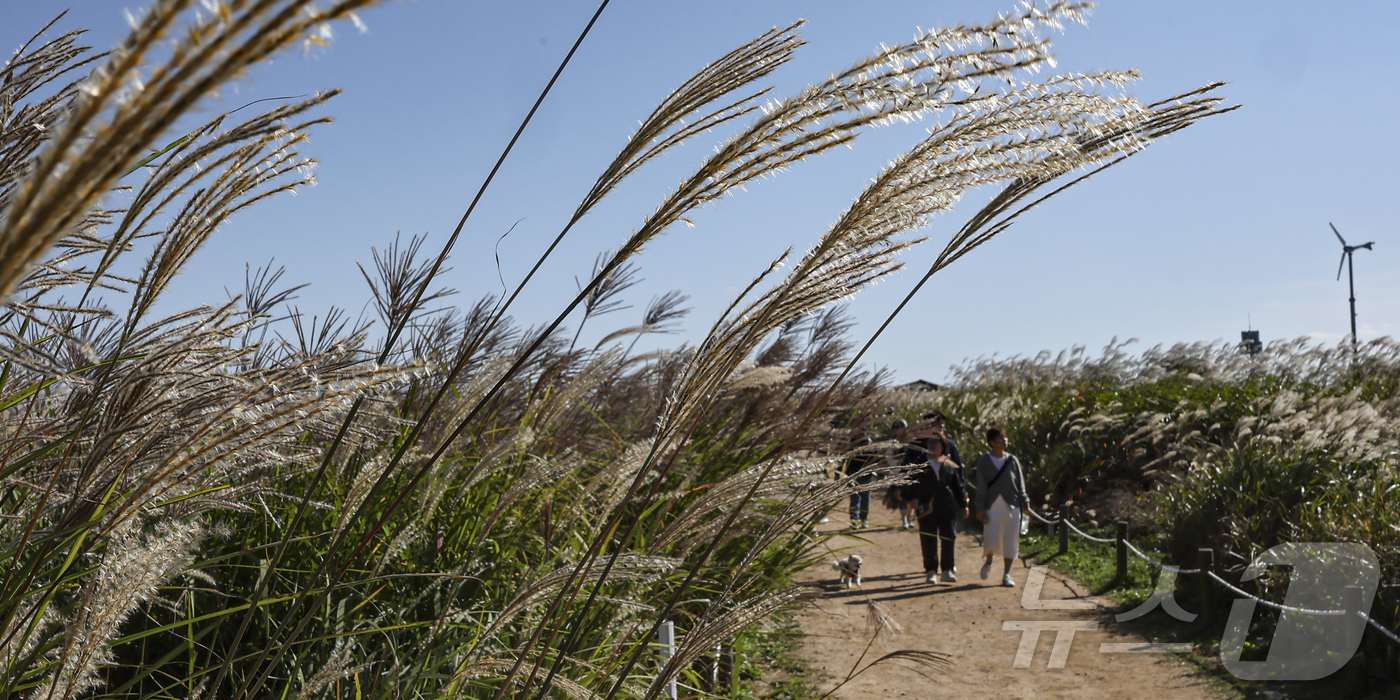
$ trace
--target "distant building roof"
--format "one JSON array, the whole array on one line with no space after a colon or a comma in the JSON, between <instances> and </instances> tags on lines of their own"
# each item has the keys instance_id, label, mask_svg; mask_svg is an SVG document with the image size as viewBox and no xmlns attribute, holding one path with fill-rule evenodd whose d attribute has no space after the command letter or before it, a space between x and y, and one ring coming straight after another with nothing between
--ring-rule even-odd
<instances>
[{"instance_id":1,"label":"distant building roof","mask_svg":"<svg viewBox=\"0 0 1400 700\"><path fill-rule=\"evenodd\" d=\"M935 391L940 390L941 386L925 380L920 379L912 382L894 387L898 390L929 391Z\"/></svg>"}]
</instances>

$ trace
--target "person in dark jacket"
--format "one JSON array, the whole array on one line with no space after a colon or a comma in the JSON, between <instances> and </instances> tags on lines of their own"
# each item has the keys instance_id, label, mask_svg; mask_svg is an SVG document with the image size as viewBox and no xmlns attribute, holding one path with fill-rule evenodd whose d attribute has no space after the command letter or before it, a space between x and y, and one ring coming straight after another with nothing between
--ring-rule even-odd
<instances>
[{"instance_id":1,"label":"person in dark jacket","mask_svg":"<svg viewBox=\"0 0 1400 700\"><path fill-rule=\"evenodd\" d=\"M955 441L948 437L946 416L941 410L933 409L922 416L932 431L945 437L946 452L957 465L964 465L958 446ZM963 479L963 490L968 492L965 470L958 472Z\"/></svg>"},{"instance_id":2,"label":"person in dark jacket","mask_svg":"<svg viewBox=\"0 0 1400 700\"><path fill-rule=\"evenodd\" d=\"M905 465L929 464L928 448L931 434L942 435L946 454L958 465L963 464L957 444L946 436L946 415L940 410L934 409L922 415L922 421L907 434L913 439L907 441L906 449L901 463ZM911 506L905 513L905 528L910 529L918 526ZM965 474L960 469L958 473L963 491L968 492ZM905 498L904 505L910 505L910 500Z\"/></svg>"},{"instance_id":3,"label":"person in dark jacket","mask_svg":"<svg viewBox=\"0 0 1400 700\"><path fill-rule=\"evenodd\" d=\"M947 438L937 432L924 439L927 452L928 463L914 474L916 481L911 491L918 516L922 557L928 583L936 583L940 578L944 582L955 582L955 521L959 513L966 518L968 514L968 503L962 466L953 460L949 452Z\"/></svg>"},{"instance_id":4,"label":"person in dark jacket","mask_svg":"<svg viewBox=\"0 0 1400 700\"><path fill-rule=\"evenodd\" d=\"M864 426L859 426L853 430L846 446L847 456L843 464L843 474L848 477L855 476L855 483L859 485L869 484L877 475L870 471L857 476L866 467L877 464L882 456L870 448L872 441L867 435ZM869 489L851 493L849 506L850 528L864 528L868 526L869 511L871 495Z\"/></svg>"}]
</instances>

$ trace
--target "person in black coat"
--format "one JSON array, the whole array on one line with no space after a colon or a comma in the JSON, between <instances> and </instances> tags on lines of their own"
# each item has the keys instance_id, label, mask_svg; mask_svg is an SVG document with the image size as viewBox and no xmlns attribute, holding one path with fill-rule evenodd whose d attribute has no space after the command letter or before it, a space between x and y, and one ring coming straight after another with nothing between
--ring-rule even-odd
<instances>
[{"instance_id":1,"label":"person in black coat","mask_svg":"<svg viewBox=\"0 0 1400 700\"><path fill-rule=\"evenodd\" d=\"M901 464L908 465L929 464L928 448L931 434L942 435L946 454L951 457L953 462L959 465L963 464L957 444L951 439L946 437L946 415L940 410L934 409L923 414L921 423L906 433L913 439L908 440ZM911 529L918 526L911 506L907 511L901 510L905 517L904 528ZM964 492L968 492L965 474L960 469L957 474L962 481L961 485ZM909 496L901 492L902 506L910 505Z\"/></svg>"},{"instance_id":2,"label":"person in black coat","mask_svg":"<svg viewBox=\"0 0 1400 700\"><path fill-rule=\"evenodd\" d=\"M856 476L855 483L861 485L868 484L875 479L876 473L868 471L857 476L866 467L877 464L881 459L880 455L871 449L872 441L867 435L863 425L854 429L846 446L847 457L844 462L842 471L846 477ZM871 495L869 490L861 490L850 495L849 512L850 528L863 528L868 526L869 511Z\"/></svg>"},{"instance_id":3,"label":"person in black coat","mask_svg":"<svg viewBox=\"0 0 1400 700\"><path fill-rule=\"evenodd\" d=\"M938 434L944 436L946 445L946 452L957 465L964 465L958 446L955 441L947 437L947 417L941 410L933 409L923 415L923 419L927 422L929 429ZM968 491L964 471L958 472L963 478L963 491Z\"/></svg>"},{"instance_id":4,"label":"person in black coat","mask_svg":"<svg viewBox=\"0 0 1400 700\"><path fill-rule=\"evenodd\" d=\"M928 583L936 583L940 579L945 582L955 582L955 521L959 513L964 517L968 517L968 502L962 466L950 456L947 438L937 432L923 440L927 454L927 464L913 474L916 481L908 493L916 503L923 563Z\"/></svg>"}]
</instances>

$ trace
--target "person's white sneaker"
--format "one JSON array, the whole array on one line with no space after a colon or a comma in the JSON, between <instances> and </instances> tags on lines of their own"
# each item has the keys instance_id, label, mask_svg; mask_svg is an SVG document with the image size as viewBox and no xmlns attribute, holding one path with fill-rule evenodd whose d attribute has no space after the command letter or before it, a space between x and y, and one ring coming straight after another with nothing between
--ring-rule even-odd
<instances>
[{"instance_id":1,"label":"person's white sneaker","mask_svg":"<svg viewBox=\"0 0 1400 700\"><path fill-rule=\"evenodd\" d=\"M926 582L937 584L939 575L937 571L927 571Z\"/></svg>"},{"instance_id":2,"label":"person's white sneaker","mask_svg":"<svg viewBox=\"0 0 1400 700\"><path fill-rule=\"evenodd\" d=\"M1009 572L1004 574L1002 581L1002 585L1005 587L1015 587L1015 583L1012 578Z\"/></svg>"},{"instance_id":3,"label":"person's white sneaker","mask_svg":"<svg viewBox=\"0 0 1400 700\"><path fill-rule=\"evenodd\" d=\"M948 583L952 583L957 581L956 576L952 571L945 571L941 577L941 581Z\"/></svg>"},{"instance_id":4,"label":"person's white sneaker","mask_svg":"<svg viewBox=\"0 0 1400 700\"><path fill-rule=\"evenodd\" d=\"M992 566L992 562L993 561L989 560L985 562L980 571L980 578L983 580L987 580L990 576Z\"/></svg>"}]
</instances>

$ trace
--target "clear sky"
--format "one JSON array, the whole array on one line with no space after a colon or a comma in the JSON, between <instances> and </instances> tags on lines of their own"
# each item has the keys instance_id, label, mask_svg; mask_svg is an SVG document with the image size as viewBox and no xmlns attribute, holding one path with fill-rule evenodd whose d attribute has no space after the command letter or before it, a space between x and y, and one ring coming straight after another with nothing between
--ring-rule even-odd
<instances>
[{"instance_id":1,"label":"clear sky","mask_svg":"<svg viewBox=\"0 0 1400 700\"><path fill-rule=\"evenodd\" d=\"M1363 341L1400 331L1400 242L1395 238L1397 126L1400 3L1372 1L1337 3L1107 0L1096 8L1087 27L1074 26L1055 38L1062 71L1138 68L1145 78L1131 91L1150 101L1218 80L1229 81L1223 93L1244 108L1180 132L1024 217L1013 229L938 275L871 351L868 362L895 370L897 381L941 380L966 357L1035 353L1136 337L1145 345L1237 339L1251 321L1266 342L1308 335L1335 344L1348 332L1346 274L1336 281L1340 246L1327 225L1332 221L1353 244L1376 240L1376 249L1356 254L1359 335ZM358 314L370 296L355 266L401 233L429 235L425 250L436 250L596 6L586 2L411 0L388 3L363 15L367 33L342 24L330 50L288 55L260 68L205 109L205 117L256 98L345 89L325 110L337 120L316 130L304 152L319 158L318 186L237 214L204 249L167 296L167 307L221 302L243 286L244 265L278 261L292 283L310 282L296 303L308 315L336 304ZM500 289L493 257L497 238L518 221L498 250L506 284L518 282L640 120L671 90L704 64L773 26L805 18L807 47L768 81L783 95L846 67L878 46L910 40L917 28L986 21L1016 6L1010 1L860 3L724 0L695 3L613 0L548 99L463 234L446 280L462 305ZM884 163L921 139L925 127L917 124L869 132L854 144L749 187L652 244L638 261L645 281L628 294L634 308L592 321L584 339L636 322L651 296L676 288L692 296L686 334L663 342L695 341L739 290L785 248L810 246ZM598 252L620 243L720 139L692 141L629 181L577 228L514 313L524 323L544 323L567 302ZM126 32L122 8L140 5L109 0L5 0L0 45L14 48L61 9L73 8L59 28L90 28L89 44L108 49ZM922 233L934 239L904 257L909 269L862 293L850 305L862 343L987 193L970 197Z\"/></svg>"}]
</instances>

